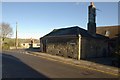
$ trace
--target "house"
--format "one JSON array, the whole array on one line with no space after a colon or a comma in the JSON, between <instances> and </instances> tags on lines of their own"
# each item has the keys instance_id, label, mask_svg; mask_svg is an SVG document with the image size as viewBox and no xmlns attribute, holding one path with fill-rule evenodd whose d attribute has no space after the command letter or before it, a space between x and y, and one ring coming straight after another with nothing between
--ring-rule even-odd
<instances>
[{"instance_id":1,"label":"house","mask_svg":"<svg viewBox=\"0 0 120 80\"><path fill-rule=\"evenodd\" d=\"M35 39L20 39L20 43L19 43L22 49L23 48L36 48L40 47L40 45L39 40Z\"/></svg>"},{"instance_id":2,"label":"house","mask_svg":"<svg viewBox=\"0 0 120 80\"><path fill-rule=\"evenodd\" d=\"M20 46L23 48L29 48L30 46L30 44L28 43L20 43Z\"/></svg>"},{"instance_id":3,"label":"house","mask_svg":"<svg viewBox=\"0 0 120 80\"><path fill-rule=\"evenodd\" d=\"M120 25L117 25L113 26L105 26L97 27L96 32L96 33L109 37L110 39L114 38L118 36L119 33L120 35Z\"/></svg>"},{"instance_id":4,"label":"house","mask_svg":"<svg viewBox=\"0 0 120 80\"><path fill-rule=\"evenodd\" d=\"M67 28L55 29L46 35L40 38L40 48L42 52L45 52L49 54L59 55L61 56L74 58L79 60L82 59L92 58L101 57L106 57L111 55L108 52L109 48L108 50L108 43L107 41L109 38L105 36L98 34L96 34L96 9L93 2L92 1L89 7L88 6L89 10L89 12L88 16L89 14L88 23L88 30L83 29L78 26L69 27Z\"/></svg>"},{"instance_id":5,"label":"house","mask_svg":"<svg viewBox=\"0 0 120 80\"><path fill-rule=\"evenodd\" d=\"M97 27L96 33L97 32L99 34L104 35L102 36L106 36L110 38L108 41L108 44L111 50L109 51L114 54L115 52L116 54L116 49L118 49L118 47L120 44L119 45L120 39L120 25L115 25L117 26L105 26Z\"/></svg>"},{"instance_id":6,"label":"house","mask_svg":"<svg viewBox=\"0 0 120 80\"><path fill-rule=\"evenodd\" d=\"M92 36L92 35L88 33L88 31L81 28L77 26L74 27L66 28L54 30L52 32L41 38L41 50L42 52L46 52L50 54L60 55L63 56L67 57L78 58L78 55L80 55L80 58L88 58L99 57L108 56L110 55L106 52L108 52L108 48L106 40L108 39L107 37L97 34L95 35L97 36Z\"/></svg>"},{"instance_id":7,"label":"house","mask_svg":"<svg viewBox=\"0 0 120 80\"><path fill-rule=\"evenodd\" d=\"M36 48L40 47L40 43L36 43L32 44L32 45L31 47L31 43L20 43L21 48L28 48L33 47L31 48Z\"/></svg>"}]
</instances>

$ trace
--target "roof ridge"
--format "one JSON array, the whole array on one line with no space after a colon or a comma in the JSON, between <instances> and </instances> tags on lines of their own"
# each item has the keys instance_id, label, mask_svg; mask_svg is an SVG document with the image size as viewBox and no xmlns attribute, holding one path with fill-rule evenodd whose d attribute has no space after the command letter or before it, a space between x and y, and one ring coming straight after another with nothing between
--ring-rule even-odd
<instances>
[{"instance_id":1,"label":"roof ridge","mask_svg":"<svg viewBox=\"0 0 120 80\"><path fill-rule=\"evenodd\" d=\"M60 30L65 29L74 28L78 28L76 27L81 28L78 26L74 26L72 27L68 27L64 28L54 29L55 30Z\"/></svg>"},{"instance_id":2,"label":"roof ridge","mask_svg":"<svg viewBox=\"0 0 120 80\"><path fill-rule=\"evenodd\" d=\"M120 25L112 25L108 26L97 26L97 28L102 27L120 27Z\"/></svg>"}]
</instances>

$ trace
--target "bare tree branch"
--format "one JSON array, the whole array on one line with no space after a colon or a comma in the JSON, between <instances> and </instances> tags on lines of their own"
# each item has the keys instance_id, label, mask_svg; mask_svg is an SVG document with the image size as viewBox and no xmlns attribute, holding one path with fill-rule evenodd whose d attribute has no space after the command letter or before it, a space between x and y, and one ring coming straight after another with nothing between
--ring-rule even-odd
<instances>
[{"instance_id":1,"label":"bare tree branch","mask_svg":"<svg viewBox=\"0 0 120 80\"><path fill-rule=\"evenodd\" d=\"M13 30L8 23L3 23L0 25L2 29L1 33L2 41L6 40L5 39L5 38L10 37L12 36L13 32Z\"/></svg>"}]
</instances>

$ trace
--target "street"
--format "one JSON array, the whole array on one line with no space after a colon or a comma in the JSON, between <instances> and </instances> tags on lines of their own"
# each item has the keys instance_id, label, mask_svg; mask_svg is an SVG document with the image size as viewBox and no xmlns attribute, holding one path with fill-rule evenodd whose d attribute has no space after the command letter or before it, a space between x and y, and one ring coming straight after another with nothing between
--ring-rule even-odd
<instances>
[{"instance_id":1,"label":"street","mask_svg":"<svg viewBox=\"0 0 120 80\"><path fill-rule=\"evenodd\" d=\"M24 54L16 52L2 52L2 77L5 78L117 78L117 76L115 76L108 74L95 71L87 69L85 69L71 65L66 64L54 61L52 61L42 58L39 57L26 54Z\"/></svg>"}]
</instances>

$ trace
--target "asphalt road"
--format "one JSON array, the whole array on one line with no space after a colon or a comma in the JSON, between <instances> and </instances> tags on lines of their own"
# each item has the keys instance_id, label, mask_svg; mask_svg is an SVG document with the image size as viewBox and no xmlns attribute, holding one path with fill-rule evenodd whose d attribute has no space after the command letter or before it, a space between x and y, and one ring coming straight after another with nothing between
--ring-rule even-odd
<instances>
[{"instance_id":1,"label":"asphalt road","mask_svg":"<svg viewBox=\"0 0 120 80\"><path fill-rule=\"evenodd\" d=\"M117 78L117 76L110 75L108 74L95 71L87 69L80 68L75 66L62 63L54 61L51 61L44 58L41 58L39 57L26 54L24 54L16 52L2 52L2 77L5 78Z\"/></svg>"}]
</instances>

